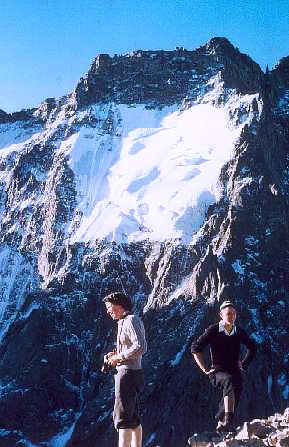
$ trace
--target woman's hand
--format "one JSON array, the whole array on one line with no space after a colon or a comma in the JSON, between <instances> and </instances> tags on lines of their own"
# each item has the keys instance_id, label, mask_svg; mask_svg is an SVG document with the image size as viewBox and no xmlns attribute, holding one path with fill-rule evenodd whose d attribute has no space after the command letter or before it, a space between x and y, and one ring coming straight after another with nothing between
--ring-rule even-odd
<instances>
[{"instance_id":1,"label":"woman's hand","mask_svg":"<svg viewBox=\"0 0 289 447\"><path fill-rule=\"evenodd\" d=\"M111 366L116 366L120 364L122 360L121 359L119 355L115 353L108 353L113 355L110 355L107 359L107 363Z\"/></svg>"}]
</instances>

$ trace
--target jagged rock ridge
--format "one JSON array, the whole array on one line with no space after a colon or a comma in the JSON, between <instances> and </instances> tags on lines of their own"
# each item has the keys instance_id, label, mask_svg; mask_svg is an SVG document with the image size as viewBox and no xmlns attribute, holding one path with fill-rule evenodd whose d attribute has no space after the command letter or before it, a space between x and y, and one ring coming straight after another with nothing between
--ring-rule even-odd
<instances>
[{"instance_id":1,"label":"jagged rock ridge","mask_svg":"<svg viewBox=\"0 0 289 447\"><path fill-rule=\"evenodd\" d=\"M1 442L11 447L23 438L38 446L59 442L68 447L106 445L111 441L112 382L99 373L100 360L114 339L111 324L104 316L100 300L104 293L122 288L133 297L136 309L144 315L150 349L145 361L147 386L144 397L144 423L150 444L173 445L186 439L194 426L198 431L209 428L209 422L203 418L203 411L214 413L207 392L207 382L192 366L189 352L190 340L215 318L218 301L227 295L234 299L239 309L240 320L259 344L259 356L249 377L239 417L265 417L277 408L284 409L288 394L287 322L288 306L288 78L288 61L285 57L273 71L264 74L249 57L240 53L225 39L216 38L197 50L138 52L123 56L98 56L85 77L80 80L74 92L57 100L49 98L34 110L11 115L0 113L1 200L1 294L2 335L0 373L1 381ZM218 180L209 199L191 207L191 211L171 220L172 228L192 236L185 241L176 236L162 240L151 237L147 208L136 206L134 214L122 209L114 215L115 206L104 202L112 185L105 180L123 172L121 163L132 159L121 158L123 141L129 137L138 138L126 147L131 156L139 156L144 148L169 147L171 136L161 139L171 126L160 125L160 115L172 120L172 116L192 118L181 129L194 131L182 148L179 136L173 141L179 149L177 161L183 164L182 154L197 137L194 110L214 113L214 120L221 113L234 137L230 137L228 154L216 171ZM139 200L147 187L161 178L162 166L158 160L146 176L140 171L124 191L130 191L129 198ZM189 172L185 172L187 192L196 188L195 179L210 176L202 167L217 160L189 152ZM99 237L97 216L102 216L100 229L116 217L104 238ZM140 124L128 129L136 112ZM214 133L221 149L225 141ZM198 225L190 225L198 212ZM180 172L176 162L171 172ZM211 133L225 125L223 120ZM257 396L253 403L249 397L253 394ZM205 154L215 147L214 141Z\"/></svg>"}]
</instances>

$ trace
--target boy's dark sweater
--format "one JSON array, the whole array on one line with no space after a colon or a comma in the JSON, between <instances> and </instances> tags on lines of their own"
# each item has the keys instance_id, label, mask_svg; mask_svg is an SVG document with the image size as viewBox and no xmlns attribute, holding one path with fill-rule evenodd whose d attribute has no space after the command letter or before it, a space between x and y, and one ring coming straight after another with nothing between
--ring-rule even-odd
<instances>
[{"instance_id":1,"label":"boy's dark sweater","mask_svg":"<svg viewBox=\"0 0 289 447\"><path fill-rule=\"evenodd\" d=\"M195 341L192 343L191 350L192 354L202 352L204 348L208 345L210 346L211 362L211 368L224 371L231 373L235 373L239 371L239 367L238 363L240 359L240 345L244 344L248 350L242 362L242 366L245 370L256 354L256 344L241 327L236 326L236 333L229 336L225 334L225 332L219 332L219 324L217 323L208 327L204 333Z\"/></svg>"}]
</instances>

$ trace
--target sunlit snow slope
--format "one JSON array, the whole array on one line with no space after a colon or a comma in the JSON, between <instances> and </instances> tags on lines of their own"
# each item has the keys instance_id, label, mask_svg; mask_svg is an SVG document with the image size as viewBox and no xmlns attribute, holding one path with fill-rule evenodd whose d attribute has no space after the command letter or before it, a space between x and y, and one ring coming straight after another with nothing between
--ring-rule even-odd
<instances>
[{"instance_id":1,"label":"sunlit snow slope","mask_svg":"<svg viewBox=\"0 0 289 447\"><path fill-rule=\"evenodd\" d=\"M78 186L79 207L83 214L81 224L74 236L74 241L91 241L97 239L120 242L148 239L161 241L172 238L179 238L185 243L189 242L193 235L203 222L205 213L209 205L215 202L218 197L217 183L221 168L231 157L234 145L240 133L240 129L230 125L226 108L217 108L209 104L198 104L182 112L172 107L159 110L147 109L142 105L131 107L125 105L115 106L114 112L119 126L119 135L107 135L99 136L99 128L91 129L83 128L63 143L61 149L69 151L70 165L76 175ZM96 114L107 114L107 106L97 106Z\"/></svg>"}]
</instances>

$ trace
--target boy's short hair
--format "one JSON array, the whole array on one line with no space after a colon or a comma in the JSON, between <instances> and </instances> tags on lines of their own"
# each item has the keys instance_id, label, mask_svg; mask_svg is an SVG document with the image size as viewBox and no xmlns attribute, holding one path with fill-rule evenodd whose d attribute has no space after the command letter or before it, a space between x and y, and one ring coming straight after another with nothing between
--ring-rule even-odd
<instances>
[{"instance_id":1,"label":"boy's short hair","mask_svg":"<svg viewBox=\"0 0 289 447\"><path fill-rule=\"evenodd\" d=\"M235 305L231 302L228 300L226 301L224 301L220 306L220 310L221 312L224 308L229 307L233 307L236 311Z\"/></svg>"},{"instance_id":2,"label":"boy's short hair","mask_svg":"<svg viewBox=\"0 0 289 447\"><path fill-rule=\"evenodd\" d=\"M109 303L118 305L122 306L125 310L130 311L132 310L132 303L129 297L125 294L121 292L114 292L104 297L102 301L105 303Z\"/></svg>"}]
</instances>

